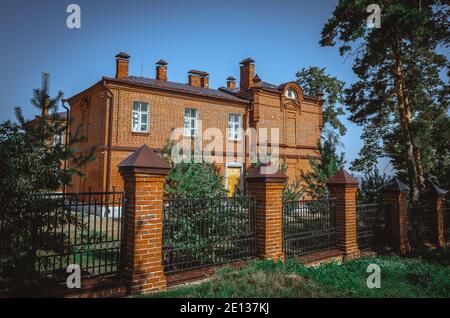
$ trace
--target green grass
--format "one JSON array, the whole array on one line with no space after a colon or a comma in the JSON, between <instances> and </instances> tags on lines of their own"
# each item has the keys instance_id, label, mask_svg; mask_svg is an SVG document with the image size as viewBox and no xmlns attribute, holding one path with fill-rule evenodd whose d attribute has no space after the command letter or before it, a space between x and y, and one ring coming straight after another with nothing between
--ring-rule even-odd
<instances>
[{"instance_id":1,"label":"green grass","mask_svg":"<svg viewBox=\"0 0 450 318\"><path fill-rule=\"evenodd\" d=\"M226 268L219 270L211 280L197 285L182 286L166 292L150 295L146 297L178 297L182 298L201 297L217 297L221 298L238 297L380 297L450 297L450 249L417 254L403 259L396 256L374 257L365 257L346 262L342 264L330 263L315 267L307 267L293 260L288 260L284 263L267 261L254 261L244 268L237 270ZM366 285L366 280L369 275L366 271L369 264L378 264L381 269L381 288L369 289Z\"/></svg>"}]
</instances>

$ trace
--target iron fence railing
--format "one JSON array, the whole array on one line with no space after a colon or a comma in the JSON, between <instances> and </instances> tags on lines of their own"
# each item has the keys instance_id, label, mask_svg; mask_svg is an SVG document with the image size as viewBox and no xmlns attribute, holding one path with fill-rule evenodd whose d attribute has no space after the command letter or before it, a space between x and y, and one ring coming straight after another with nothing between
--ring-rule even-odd
<instances>
[{"instance_id":1,"label":"iron fence railing","mask_svg":"<svg viewBox=\"0 0 450 318\"><path fill-rule=\"evenodd\" d=\"M444 215L444 232L446 241L450 241L450 201L448 198L444 203L443 209Z\"/></svg>"},{"instance_id":2,"label":"iron fence railing","mask_svg":"<svg viewBox=\"0 0 450 318\"><path fill-rule=\"evenodd\" d=\"M357 205L357 239L360 250L373 249L381 248L384 242L386 223L386 214L389 207L387 204L361 204Z\"/></svg>"},{"instance_id":3,"label":"iron fence railing","mask_svg":"<svg viewBox=\"0 0 450 318\"><path fill-rule=\"evenodd\" d=\"M251 257L255 255L255 201L253 197L226 197L228 198L176 199L164 199L163 238L163 262L166 273L170 273L219 264Z\"/></svg>"},{"instance_id":4,"label":"iron fence railing","mask_svg":"<svg viewBox=\"0 0 450 318\"><path fill-rule=\"evenodd\" d=\"M33 195L30 201L18 203L17 215L2 214L0 228L4 235L12 240L8 243L4 242L0 243L5 254L13 254L18 251L27 256L19 262L11 263L11 268L4 266L0 276L8 288L17 278L31 280L33 284L66 281L68 274L67 269L70 264L78 265L83 278L117 273L119 269L121 256L121 241L123 229L123 216L125 197L124 192L86 192L84 193L49 193ZM18 273L17 270L28 271L27 273Z\"/></svg>"},{"instance_id":5,"label":"iron fence railing","mask_svg":"<svg viewBox=\"0 0 450 318\"><path fill-rule=\"evenodd\" d=\"M414 204L410 202L408 205L408 233L409 239L411 244L416 244L420 242L427 242L431 241L431 234L430 221L431 207L429 203L430 202L422 201L421 202Z\"/></svg>"},{"instance_id":6,"label":"iron fence railing","mask_svg":"<svg viewBox=\"0 0 450 318\"><path fill-rule=\"evenodd\" d=\"M324 199L320 200L283 201L283 249L286 256L299 256L334 248L336 246L335 215L335 199Z\"/></svg>"}]
</instances>

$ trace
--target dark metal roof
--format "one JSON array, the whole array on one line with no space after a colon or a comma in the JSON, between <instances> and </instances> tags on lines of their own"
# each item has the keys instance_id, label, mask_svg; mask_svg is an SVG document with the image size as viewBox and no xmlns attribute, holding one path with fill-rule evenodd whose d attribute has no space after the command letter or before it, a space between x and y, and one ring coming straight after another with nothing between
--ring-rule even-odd
<instances>
[{"instance_id":1,"label":"dark metal roof","mask_svg":"<svg viewBox=\"0 0 450 318\"><path fill-rule=\"evenodd\" d=\"M197 70L191 70L187 73L189 74L193 74L201 76L209 76L209 73L203 71Z\"/></svg>"},{"instance_id":2,"label":"dark metal roof","mask_svg":"<svg viewBox=\"0 0 450 318\"><path fill-rule=\"evenodd\" d=\"M261 81L257 83L257 86L260 87L271 90L275 90L279 91L278 90L277 86L267 82Z\"/></svg>"},{"instance_id":3,"label":"dark metal roof","mask_svg":"<svg viewBox=\"0 0 450 318\"><path fill-rule=\"evenodd\" d=\"M129 59L130 57L130 55L124 52L121 52L119 53L114 57L118 58Z\"/></svg>"},{"instance_id":4,"label":"dark metal roof","mask_svg":"<svg viewBox=\"0 0 450 318\"><path fill-rule=\"evenodd\" d=\"M328 179L327 184L331 184L331 185L335 184L350 185L356 185L360 182L356 179L347 172L342 168L341 168L337 173Z\"/></svg>"},{"instance_id":5,"label":"dark metal roof","mask_svg":"<svg viewBox=\"0 0 450 318\"><path fill-rule=\"evenodd\" d=\"M428 191L430 191L439 196L444 196L446 195L448 191L444 189L441 188L439 183L436 177L434 176L430 176L427 180L427 184Z\"/></svg>"},{"instance_id":6,"label":"dark metal roof","mask_svg":"<svg viewBox=\"0 0 450 318\"><path fill-rule=\"evenodd\" d=\"M168 164L159 156L151 149L145 144L142 146L123 161L119 165L120 170L126 170L126 168L139 168L143 169L147 168L154 169L169 170L170 168Z\"/></svg>"},{"instance_id":7,"label":"dark metal roof","mask_svg":"<svg viewBox=\"0 0 450 318\"><path fill-rule=\"evenodd\" d=\"M185 84L177 83L169 81L163 81L155 79L140 77L132 76L127 78L119 79L104 77L105 80L122 83L140 86L177 92L184 93L192 94L200 96L208 97L239 102L249 103L249 101L237 97L233 95L222 90L218 90L214 89L198 87Z\"/></svg>"},{"instance_id":8,"label":"dark metal roof","mask_svg":"<svg viewBox=\"0 0 450 318\"><path fill-rule=\"evenodd\" d=\"M158 65L167 65L168 64L165 60L161 59L155 63Z\"/></svg>"},{"instance_id":9,"label":"dark metal roof","mask_svg":"<svg viewBox=\"0 0 450 318\"><path fill-rule=\"evenodd\" d=\"M251 58L249 58L251 57L247 58L240 62L240 64L248 64L256 62Z\"/></svg>"},{"instance_id":10,"label":"dark metal roof","mask_svg":"<svg viewBox=\"0 0 450 318\"><path fill-rule=\"evenodd\" d=\"M286 181L287 177L281 170L277 170L275 173L271 174L267 174L265 170L263 169L269 169L268 165L263 166L263 165L255 169L251 169L247 174L246 179L249 180L266 180L266 181L282 183Z\"/></svg>"},{"instance_id":11,"label":"dark metal roof","mask_svg":"<svg viewBox=\"0 0 450 318\"><path fill-rule=\"evenodd\" d=\"M238 88L233 89L226 87L219 87L219 90L225 92L229 94L236 94L240 92L240 89Z\"/></svg>"},{"instance_id":12,"label":"dark metal roof","mask_svg":"<svg viewBox=\"0 0 450 318\"><path fill-rule=\"evenodd\" d=\"M382 189L384 191L394 191L407 192L410 190L408 186L404 183L397 177L393 177Z\"/></svg>"},{"instance_id":13,"label":"dark metal roof","mask_svg":"<svg viewBox=\"0 0 450 318\"><path fill-rule=\"evenodd\" d=\"M227 79L227 81L236 81L236 78L232 77L234 76L229 76Z\"/></svg>"}]
</instances>

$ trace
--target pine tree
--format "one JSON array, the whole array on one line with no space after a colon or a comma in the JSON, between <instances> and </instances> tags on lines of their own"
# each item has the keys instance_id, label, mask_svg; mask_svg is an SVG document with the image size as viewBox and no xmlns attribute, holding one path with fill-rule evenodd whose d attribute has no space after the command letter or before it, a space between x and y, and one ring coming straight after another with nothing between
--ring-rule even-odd
<instances>
[{"instance_id":1,"label":"pine tree","mask_svg":"<svg viewBox=\"0 0 450 318\"><path fill-rule=\"evenodd\" d=\"M62 96L61 91L53 99L49 95L49 75L44 73L41 87L33 91L32 104L42 111L47 106L50 112L32 121L25 120L19 107L16 108L17 122L8 121L0 124L0 228L0 282L10 281L18 290L25 290L36 279L36 260L38 253L61 253L70 252L69 237L56 229L69 223L78 224L76 217L66 211L62 211L64 204L62 200L46 194L58 191L65 186L70 184L71 179L74 174L82 174L76 169L91 160L93 150L86 156L75 156L76 150L73 145L81 140L80 135L69 136L67 144L53 143L55 134L66 131L67 122L57 114L58 104ZM63 160L72 160L74 163L70 169L65 170L62 164Z\"/></svg>"},{"instance_id":2,"label":"pine tree","mask_svg":"<svg viewBox=\"0 0 450 318\"><path fill-rule=\"evenodd\" d=\"M337 146L341 144L339 140L346 132L346 128L339 117L345 114L343 109L344 91L345 83L337 78L327 74L325 68L310 67L301 69L296 75L298 84L302 87L304 94L311 95L323 94L324 99L323 110L323 115L324 127L322 131L321 139L318 144L318 150L320 155L320 159L312 158L310 160L312 171L301 174L304 180L303 191L313 198L320 198L326 195L327 190L326 185L327 180L339 170L345 164L344 153L337 154Z\"/></svg>"},{"instance_id":3,"label":"pine tree","mask_svg":"<svg viewBox=\"0 0 450 318\"><path fill-rule=\"evenodd\" d=\"M333 46L340 42L340 54L354 58L353 70L359 79L346 91L346 102L351 113L350 120L363 127L363 135L364 145L360 153L360 158L353 163L353 169L360 171L370 171L380 156L386 156L392 159L395 169L406 171L413 201L417 201L420 193L424 188L425 175L430 171L430 155L439 151L433 143L427 143L426 126L430 129L430 135L441 135L437 129L448 121L448 85L442 81L440 74L448 64L446 56L437 52L440 47L448 47L450 35L448 18L449 12L448 1L403 0L395 1L383 0L377 2L381 9L381 28L368 28L366 21L368 16L366 9L374 1L366 0L340 0L322 31L321 46ZM443 120L436 124L432 119L436 115ZM448 157L448 149L441 156Z\"/></svg>"},{"instance_id":4,"label":"pine tree","mask_svg":"<svg viewBox=\"0 0 450 318\"><path fill-rule=\"evenodd\" d=\"M345 162L343 153L337 156L336 143L333 141L331 136L328 136L326 140L321 144L319 146L320 159L312 158L310 160L312 171L302 174L302 176L305 182L305 190L308 195L315 199L319 199L325 196L327 192L327 188L326 183L331 176L344 166Z\"/></svg>"},{"instance_id":5,"label":"pine tree","mask_svg":"<svg viewBox=\"0 0 450 318\"><path fill-rule=\"evenodd\" d=\"M331 136L333 141L338 144L339 137L345 135L346 131L346 127L340 120L339 116L345 115L343 107L345 82L342 81L326 73L326 69L313 66L308 68L302 68L296 75L298 84L302 87L303 93L307 95L312 95L323 94L324 98L323 111L323 116L324 128L321 136L325 139Z\"/></svg>"},{"instance_id":6,"label":"pine tree","mask_svg":"<svg viewBox=\"0 0 450 318\"><path fill-rule=\"evenodd\" d=\"M380 174L378 168L374 168L374 170L364 176L362 181L360 185L359 192L358 201L362 203L377 203L379 199L380 191L389 181L385 173Z\"/></svg>"}]
</instances>

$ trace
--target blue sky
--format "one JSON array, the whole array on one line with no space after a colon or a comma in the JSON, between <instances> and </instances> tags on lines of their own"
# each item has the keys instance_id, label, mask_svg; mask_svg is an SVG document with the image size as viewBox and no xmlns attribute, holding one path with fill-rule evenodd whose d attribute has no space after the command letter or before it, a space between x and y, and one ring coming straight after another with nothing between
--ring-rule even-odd
<instances>
[{"instance_id":1,"label":"blue sky","mask_svg":"<svg viewBox=\"0 0 450 318\"><path fill-rule=\"evenodd\" d=\"M27 118L33 117L37 112L29 103L33 88L39 87L41 72L51 73L51 86L53 93L60 88L69 97L93 84L103 76L113 76L115 71L114 57L120 50L131 54L130 74L154 77L154 62L161 58L167 60L169 81L187 82L187 70L198 69L210 72L210 87L215 88L225 85L225 78L231 75L239 77L239 61L250 56L256 61L256 71L264 81L277 84L295 79L295 73L303 67L313 66L326 67L328 73L348 83L356 80L351 68L351 60L344 61L339 55L337 48L322 48L318 43L323 25L331 15L336 2L332 0L310 1L305 0L255 1L234 0L222 1L199 1L89 0L39 0L2 0L0 14L0 38L2 45L0 52L0 88L0 121L14 118L14 106L21 105ZM348 163L356 157L361 146L360 129L342 116L349 132L342 138ZM66 24L66 8L71 2L81 6L81 29L67 29ZM381 161L380 168L385 169L386 161Z\"/></svg>"}]
</instances>

